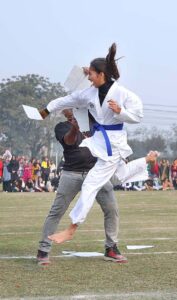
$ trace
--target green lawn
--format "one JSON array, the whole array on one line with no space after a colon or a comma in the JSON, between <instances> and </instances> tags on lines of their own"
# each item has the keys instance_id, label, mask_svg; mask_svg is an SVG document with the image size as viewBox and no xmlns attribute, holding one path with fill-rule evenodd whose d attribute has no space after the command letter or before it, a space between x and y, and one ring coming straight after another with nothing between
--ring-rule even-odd
<instances>
[{"instance_id":1,"label":"green lawn","mask_svg":"<svg viewBox=\"0 0 177 300\"><path fill-rule=\"evenodd\" d=\"M119 203L120 215L120 223L119 246L121 250L128 258L129 262L122 265L104 261L102 257L83 258L79 257L64 257L61 251L83 251L104 252L104 244L103 215L96 202L87 220L79 229L73 241L60 245L54 245L51 254L52 264L48 267L41 267L37 266L35 259L42 226L46 215L54 198L55 193L0 193L0 297L8 299L36 299L139 299L177 299L177 191L139 192L115 192ZM153 245L153 248L137 250L127 250L126 245ZM61 224L60 229L65 228L70 221L67 213Z\"/></svg>"}]
</instances>

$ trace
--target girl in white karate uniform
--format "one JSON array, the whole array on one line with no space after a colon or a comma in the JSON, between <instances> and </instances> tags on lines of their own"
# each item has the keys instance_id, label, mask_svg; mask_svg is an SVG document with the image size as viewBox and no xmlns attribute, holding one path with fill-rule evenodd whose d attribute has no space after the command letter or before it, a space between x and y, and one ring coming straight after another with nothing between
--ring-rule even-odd
<instances>
[{"instance_id":1,"label":"girl in white karate uniform","mask_svg":"<svg viewBox=\"0 0 177 300\"><path fill-rule=\"evenodd\" d=\"M94 123L93 130L95 131L92 137L85 139L80 146L89 148L93 156L97 156L97 161L95 165L89 172L82 186L82 189L78 200L70 215L72 222L68 229L62 232L53 235L48 238L58 243L61 243L72 238L77 226L84 221L94 202L96 195L103 185L111 179L117 184L148 179L146 163L150 161L154 161L157 155L155 151L144 157L126 164L125 159L133 152L127 143L127 136L126 132L123 128L123 123L139 123L143 116L143 110L142 103L137 95L118 84L119 72L115 61L116 47L114 43L110 48L107 57L94 59L90 64L88 75L88 79L93 83L91 87L81 91L77 91L67 96L56 99L50 102L45 110L41 111L41 115L45 118L50 113L57 110L62 110L68 108L87 108Z\"/></svg>"}]
</instances>

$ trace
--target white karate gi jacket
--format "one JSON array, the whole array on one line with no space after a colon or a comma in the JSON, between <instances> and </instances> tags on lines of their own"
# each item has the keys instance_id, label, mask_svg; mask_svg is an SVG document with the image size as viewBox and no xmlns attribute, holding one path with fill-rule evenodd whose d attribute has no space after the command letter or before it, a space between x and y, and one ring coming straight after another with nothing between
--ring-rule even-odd
<instances>
[{"instance_id":1,"label":"white karate gi jacket","mask_svg":"<svg viewBox=\"0 0 177 300\"><path fill-rule=\"evenodd\" d=\"M62 111L63 109L72 108L87 108L97 122L102 125L112 125L124 123L139 123L143 116L143 108L141 100L132 92L121 86L115 81L112 85L107 94L101 107L98 93L98 89L93 86L84 90L75 92L70 95L64 97L58 98L50 102L47 106L48 111L51 112L58 110ZM80 146L88 147L93 155L103 160L108 161L114 161L120 157L125 158L132 154L132 150L127 143L127 135L125 129L121 130L106 130L108 136L111 144L112 150L112 156L108 156L107 151L106 144L102 132L96 131L93 136L84 140L83 141ZM112 99L116 101L121 108L120 114L114 112L108 107L108 103L107 101Z\"/></svg>"}]
</instances>

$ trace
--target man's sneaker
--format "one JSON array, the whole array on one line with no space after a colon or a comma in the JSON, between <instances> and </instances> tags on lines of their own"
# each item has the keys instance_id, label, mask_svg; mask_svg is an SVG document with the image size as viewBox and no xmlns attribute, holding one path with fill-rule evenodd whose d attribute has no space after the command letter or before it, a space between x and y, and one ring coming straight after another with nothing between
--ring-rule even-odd
<instances>
[{"instance_id":1,"label":"man's sneaker","mask_svg":"<svg viewBox=\"0 0 177 300\"><path fill-rule=\"evenodd\" d=\"M106 248L105 253L104 260L108 261L112 261L118 263L127 263L128 261L126 257L122 256L119 250L116 245L116 244L112 247Z\"/></svg>"},{"instance_id":2,"label":"man's sneaker","mask_svg":"<svg viewBox=\"0 0 177 300\"><path fill-rule=\"evenodd\" d=\"M40 250L38 250L37 257L37 261L38 265L48 265L50 264L49 255L48 253Z\"/></svg>"}]
</instances>

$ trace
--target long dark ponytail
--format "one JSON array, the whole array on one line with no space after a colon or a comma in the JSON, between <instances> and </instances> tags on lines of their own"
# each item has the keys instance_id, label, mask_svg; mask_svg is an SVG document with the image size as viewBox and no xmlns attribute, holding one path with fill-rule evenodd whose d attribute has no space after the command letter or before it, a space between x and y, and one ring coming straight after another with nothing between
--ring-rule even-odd
<instances>
[{"instance_id":1,"label":"long dark ponytail","mask_svg":"<svg viewBox=\"0 0 177 300\"><path fill-rule=\"evenodd\" d=\"M109 49L108 53L106 57L107 58L97 58L91 61L90 66L92 68L98 73L103 72L105 75L107 81L111 80L112 79L116 80L119 79L120 76L118 68L116 62L115 58L116 52L116 45L114 42Z\"/></svg>"}]
</instances>

